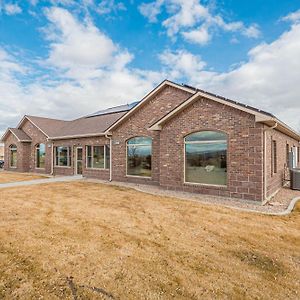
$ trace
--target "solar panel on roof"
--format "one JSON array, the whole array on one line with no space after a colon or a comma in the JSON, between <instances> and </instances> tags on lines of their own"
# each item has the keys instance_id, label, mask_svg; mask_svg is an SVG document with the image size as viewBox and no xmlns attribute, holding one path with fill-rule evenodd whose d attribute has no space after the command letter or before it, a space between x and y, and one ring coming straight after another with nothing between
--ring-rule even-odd
<instances>
[{"instance_id":1,"label":"solar panel on roof","mask_svg":"<svg viewBox=\"0 0 300 300\"><path fill-rule=\"evenodd\" d=\"M107 114L122 112L131 110L134 107L140 102L138 100L137 102L133 102L129 104L123 105L118 106L109 108L102 110L96 112L85 117L92 117L99 116Z\"/></svg>"}]
</instances>

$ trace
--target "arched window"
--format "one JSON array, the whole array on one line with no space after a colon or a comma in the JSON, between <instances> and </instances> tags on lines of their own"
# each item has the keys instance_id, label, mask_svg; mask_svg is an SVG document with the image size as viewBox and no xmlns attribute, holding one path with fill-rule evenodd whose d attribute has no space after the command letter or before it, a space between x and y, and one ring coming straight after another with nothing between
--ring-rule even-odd
<instances>
[{"instance_id":1,"label":"arched window","mask_svg":"<svg viewBox=\"0 0 300 300\"><path fill-rule=\"evenodd\" d=\"M17 146L13 144L9 146L9 164L11 168L16 168L17 166Z\"/></svg>"},{"instance_id":2,"label":"arched window","mask_svg":"<svg viewBox=\"0 0 300 300\"><path fill-rule=\"evenodd\" d=\"M46 155L45 151L46 149L45 144L37 144L36 147L36 168L45 168L45 153Z\"/></svg>"},{"instance_id":3,"label":"arched window","mask_svg":"<svg viewBox=\"0 0 300 300\"><path fill-rule=\"evenodd\" d=\"M214 131L199 131L191 134L185 137L185 182L192 183L196 183L214 185L219 185L223 186L227 185L227 136L225 133Z\"/></svg>"},{"instance_id":4,"label":"arched window","mask_svg":"<svg viewBox=\"0 0 300 300\"><path fill-rule=\"evenodd\" d=\"M152 139L148 137L135 137L127 140L127 175L134 176L151 177L151 170L152 148Z\"/></svg>"}]
</instances>

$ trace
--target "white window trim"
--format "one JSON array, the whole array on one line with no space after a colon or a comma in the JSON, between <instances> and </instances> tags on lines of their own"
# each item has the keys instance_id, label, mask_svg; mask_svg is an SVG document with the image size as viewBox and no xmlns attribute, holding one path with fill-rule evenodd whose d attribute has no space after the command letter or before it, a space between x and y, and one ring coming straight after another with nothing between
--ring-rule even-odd
<instances>
[{"instance_id":1,"label":"white window trim","mask_svg":"<svg viewBox=\"0 0 300 300\"><path fill-rule=\"evenodd\" d=\"M106 149L110 146L105 144L106 145L86 145L86 169L93 170L109 170L110 164L109 162L108 165L107 167L107 158L106 156L107 152L110 154L110 150L106 151L108 150ZM104 167L98 168L93 167L94 155L94 147L104 147L103 156L104 154ZM88 153L87 148L90 147L91 147L91 167L88 167Z\"/></svg>"},{"instance_id":2,"label":"white window trim","mask_svg":"<svg viewBox=\"0 0 300 300\"><path fill-rule=\"evenodd\" d=\"M54 148L55 154L55 167L62 168L69 168L73 167L71 165L72 160L71 159L71 152L72 154L71 146L55 146L55 150ZM57 148L67 148L67 166L56 164L61 160L59 159L60 157L59 153L57 153Z\"/></svg>"},{"instance_id":3,"label":"white window trim","mask_svg":"<svg viewBox=\"0 0 300 300\"><path fill-rule=\"evenodd\" d=\"M126 177L139 178L143 179L152 180L152 149L153 141L151 137L143 136L136 136L131 138L126 141ZM131 146L151 146L151 176L147 176L135 175L128 174L128 147L130 147ZM128 140L129 142L132 138L133 139L138 137L145 137L151 139L151 144L147 144L143 143L139 144L128 144Z\"/></svg>"},{"instance_id":4,"label":"white window trim","mask_svg":"<svg viewBox=\"0 0 300 300\"><path fill-rule=\"evenodd\" d=\"M207 144L212 143L210 144L219 143L227 143L227 151L226 160L228 163L228 139L226 140L220 140L200 141L186 141L186 137L194 133L196 132L193 132L186 136L185 135L183 147L184 157L184 181L184 185L199 186L207 187L228 188L228 175L226 179L227 184L226 185L222 185L212 184L202 183L192 182L186 181L186 145L189 144ZM214 130L210 130L208 131L212 131ZM205 131L207 130L202 130ZM214 131L217 132L219 131Z\"/></svg>"}]
</instances>

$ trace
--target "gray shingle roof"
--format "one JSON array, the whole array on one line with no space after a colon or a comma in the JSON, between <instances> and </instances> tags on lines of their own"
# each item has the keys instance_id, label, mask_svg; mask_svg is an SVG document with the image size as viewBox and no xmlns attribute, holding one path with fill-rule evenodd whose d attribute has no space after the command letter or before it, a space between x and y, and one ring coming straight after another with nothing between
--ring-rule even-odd
<instances>
[{"instance_id":1,"label":"gray shingle roof","mask_svg":"<svg viewBox=\"0 0 300 300\"><path fill-rule=\"evenodd\" d=\"M23 131L19 129L15 128L9 128L10 131L16 136L19 141L24 141L28 142L31 141L31 138Z\"/></svg>"}]
</instances>

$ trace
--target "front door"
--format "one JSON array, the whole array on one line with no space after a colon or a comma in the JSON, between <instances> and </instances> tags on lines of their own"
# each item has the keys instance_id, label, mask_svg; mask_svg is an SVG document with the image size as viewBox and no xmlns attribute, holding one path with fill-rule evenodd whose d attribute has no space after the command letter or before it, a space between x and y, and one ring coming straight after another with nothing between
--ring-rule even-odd
<instances>
[{"instance_id":1,"label":"front door","mask_svg":"<svg viewBox=\"0 0 300 300\"><path fill-rule=\"evenodd\" d=\"M83 158L83 148L81 147L76 147L76 151L75 152L76 157L75 174L78 175L82 175Z\"/></svg>"}]
</instances>

